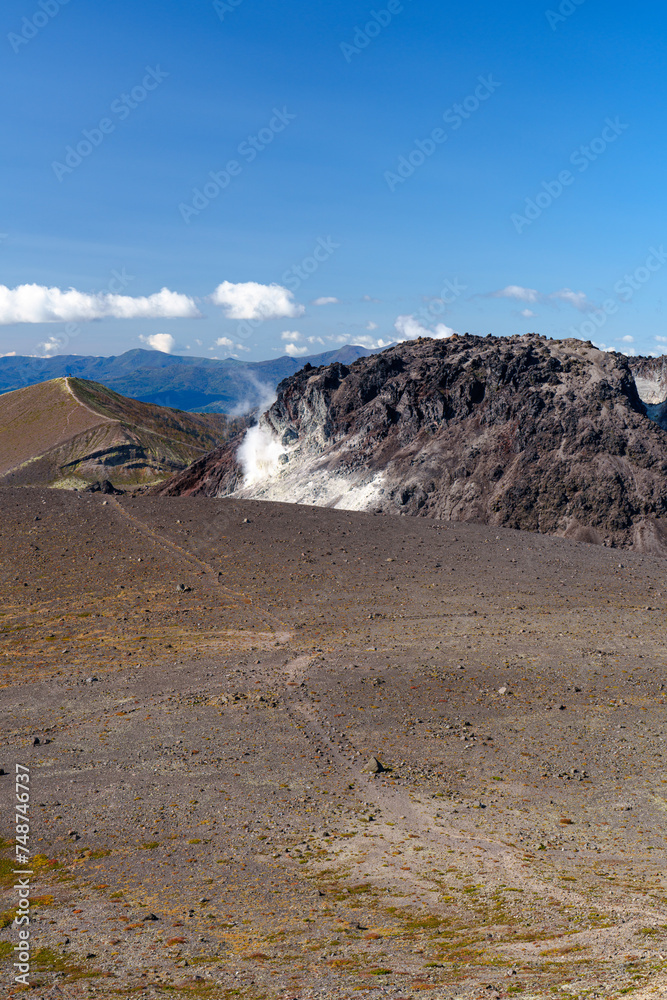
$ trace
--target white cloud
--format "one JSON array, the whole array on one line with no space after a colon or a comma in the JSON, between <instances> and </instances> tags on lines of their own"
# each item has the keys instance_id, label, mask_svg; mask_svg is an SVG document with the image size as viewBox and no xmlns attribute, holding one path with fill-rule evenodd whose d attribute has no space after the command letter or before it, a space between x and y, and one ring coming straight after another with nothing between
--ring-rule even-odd
<instances>
[{"instance_id":1,"label":"white cloud","mask_svg":"<svg viewBox=\"0 0 667 1000\"><path fill-rule=\"evenodd\" d=\"M370 350L389 347L392 342L381 339L376 339L362 335L359 337L354 337L353 342L354 346L359 346L364 347ZM345 343L349 342L350 338L339 338Z\"/></svg>"},{"instance_id":2,"label":"white cloud","mask_svg":"<svg viewBox=\"0 0 667 1000\"><path fill-rule=\"evenodd\" d=\"M502 289L488 294L491 298L506 298L532 304L551 301L556 302L560 301L570 305L582 312L587 312L595 309L595 305L589 301L585 293L581 292L576 292L567 287L546 295L534 289L516 285L510 285Z\"/></svg>"},{"instance_id":3,"label":"white cloud","mask_svg":"<svg viewBox=\"0 0 667 1000\"><path fill-rule=\"evenodd\" d=\"M661 344L667 344L667 337L659 335L655 335L655 341Z\"/></svg>"},{"instance_id":4,"label":"white cloud","mask_svg":"<svg viewBox=\"0 0 667 1000\"><path fill-rule=\"evenodd\" d=\"M288 343L285 347L285 351L289 356L294 357L300 356L308 353L308 346L299 347L294 343Z\"/></svg>"},{"instance_id":5,"label":"white cloud","mask_svg":"<svg viewBox=\"0 0 667 1000\"><path fill-rule=\"evenodd\" d=\"M281 339L289 341L299 342L302 338L301 333L296 331L284 331L281 335Z\"/></svg>"},{"instance_id":6,"label":"white cloud","mask_svg":"<svg viewBox=\"0 0 667 1000\"><path fill-rule=\"evenodd\" d=\"M371 331L378 329L378 324L374 323L373 321L369 321L365 328L366 330Z\"/></svg>"},{"instance_id":7,"label":"white cloud","mask_svg":"<svg viewBox=\"0 0 667 1000\"><path fill-rule=\"evenodd\" d=\"M55 337L51 337L36 346L44 353L40 356L49 357L57 353L63 345L59 339Z\"/></svg>"},{"instance_id":8,"label":"white cloud","mask_svg":"<svg viewBox=\"0 0 667 1000\"><path fill-rule=\"evenodd\" d=\"M362 297L362 301L368 302L379 303L380 301L379 299L371 297L370 295L365 295Z\"/></svg>"},{"instance_id":9,"label":"white cloud","mask_svg":"<svg viewBox=\"0 0 667 1000\"><path fill-rule=\"evenodd\" d=\"M330 304L335 304L339 303L339 299L335 297L321 297L314 300L312 304L316 306L322 306Z\"/></svg>"},{"instance_id":10,"label":"white cloud","mask_svg":"<svg viewBox=\"0 0 667 1000\"><path fill-rule=\"evenodd\" d=\"M218 286L209 298L212 303L224 307L226 318L242 320L256 319L261 320L301 316L305 311L305 307L295 302L292 292L278 284L264 285L256 282L234 283L226 281Z\"/></svg>"},{"instance_id":11,"label":"white cloud","mask_svg":"<svg viewBox=\"0 0 667 1000\"><path fill-rule=\"evenodd\" d=\"M626 335L621 338L620 338L622 342L627 343L634 343L634 337L630 335Z\"/></svg>"},{"instance_id":12,"label":"white cloud","mask_svg":"<svg viewBox=\"0 0 667 1000\"><path fill-rule=\"evenodd\" d=\"M169 354L171 354L176 346L176 342L174 338L171 334L163 333L146 336L140 335L139 339L150 346L154 350Z\"/></svg>"},{"instance_id":13,"label":"white cloud","mask_svg":"<svg viewBox=\"0 0 667 1000\"><path fill-rule=\"evenodd\" d=\"M420 337L424 337L438 339L447 339L457 333L456 331L441 323L437 324L433 330L426 328L412 315L403 315L396 318L394 326L399 335L399 340L411 340Z\"/></svg>"},{"instance_id":14,"label":"white cloud","mask_svg":"<svg viewBox=\"0 0 667 1000\"><path fill-rule=\"evenodd\" d=\"M237 350L243 351L250 352L251 349L243 345L244 344L237 343L226 337L220 337L215 341L215 346L219 346L229 348L234 348ZM211 350L214 348L210 348Z\"/></svg>"},{"instance_id":15,"label":"white cloud","mask_svg":"<svg viewBox=\"0 0 667 1000\"><path fill-rule=\"evenodd\" d=\"M510 285L501 290L491 293L491 297L502 298L506 298L533 303L538 302L541 296L537 290L515 285Z\"/></svg>"},{"instance_id":16,"label":"white cloud","mask_svg":"<svg viewBox=\"0 0 667 1000\"><path fill-rule=\"evenodd\" d=\"M325 342L324 341L321 337L317 337L313 336L314 337L308 337L308 343L313 344L319 344L323 346L325 346Z\"/></svg>"},{"instance_id":17,"label":"white cloud","mask_svg":"<svg viewBox=\"0 0 667 1000\"><path fill-rule=\"evenodd\" d=\"M568 288L565 288L550 295L549 298L563 301L571 305L578 310L584 312L589 311L595 307L588 299L584 292L575 292Z\"/></svg>"},{"instance_id":18,"label":"white cloud","mask_svg":"<svg viewBox=\"0 0 667 1000\"><path fill-rule=\"evenodd\" d=\"M12 357L17 356L17 352L16 351L12 351L2 354L0 354L0 357Z\"/></svg>"},{"instance_id":19,"label":"white cloud","mask_svg":"<svg viewBox=\"0 0 667 1000\"><path fill-rule=\"evenodd\" d=\"M535 312L529 309L525 309L520 312L521 316L525 318L531 318L536 316Z\"/></svg>"},{"instance_id":20,"label":"white cloud","mask_svg":"<svg viewBox=\"0 0 667 1000\"><path fill-rule=\"evenodd\" d=\"M55 287L26 284L12 289L0 284L0 325L19 323L81 322L109 318L129 319L146 318L199 318L200 314L193 299L165 288L149 296L135 297L107 293L82 293L73 288L64 291Z\"/></svg>"}]
</instances>

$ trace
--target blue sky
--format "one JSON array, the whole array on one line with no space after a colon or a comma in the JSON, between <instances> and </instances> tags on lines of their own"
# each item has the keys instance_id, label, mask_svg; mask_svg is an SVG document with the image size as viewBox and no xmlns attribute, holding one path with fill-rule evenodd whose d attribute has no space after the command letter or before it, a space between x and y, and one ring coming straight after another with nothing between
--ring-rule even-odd
<instances>
[{"instance_id":1,"label":"blue sky","mask_svg":"<svg viewBox=\"0 0 667 1000\"><path fill-rule=\"evenodd\" d=\"M578 336L615 349L644 354L667 352L663 297L667 267L665 222L664 10L662 5L566 0L557 4L471 2L455 5L427 0L274 4L266 0L116 1L15 0L1 11L4 158L0 167L3 198L0 219L0 353L110 355L144 345L190 354L258 360L284 353L312 353L345 343L383 344L427 331L444 338L451 331L505 335L535 331L553 337Z\"/></svg>"}]
</instances>

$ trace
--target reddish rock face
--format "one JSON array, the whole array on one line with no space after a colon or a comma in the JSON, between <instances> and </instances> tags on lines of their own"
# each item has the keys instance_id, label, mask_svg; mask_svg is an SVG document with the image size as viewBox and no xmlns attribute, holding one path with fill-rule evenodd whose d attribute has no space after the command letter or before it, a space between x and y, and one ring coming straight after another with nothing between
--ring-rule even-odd
<instances>
[{"instance_id":1,"label":"reddish rock face","mask_svg":"<svg viewBox=\"0 0 667 1000\"><path fill-rule=\"evenodd\" d=\"M445 341L424 339L399 345L348 366L336 364L317 369L306 368L279 384L277 402L261 417L260 428L284 448L280 461L263 479L245 487L238 455L241 436L171 479L161 491L165 495L250 496L371 509L389 513L419 514L449 520L474 521L554 534L565 534L594 542L662 549L667 533L667 432L648 418L627 357L600 352L589 343L572 340L549 341L536 335L510 338L455 337Z\"/></svg>"}]
</instances>

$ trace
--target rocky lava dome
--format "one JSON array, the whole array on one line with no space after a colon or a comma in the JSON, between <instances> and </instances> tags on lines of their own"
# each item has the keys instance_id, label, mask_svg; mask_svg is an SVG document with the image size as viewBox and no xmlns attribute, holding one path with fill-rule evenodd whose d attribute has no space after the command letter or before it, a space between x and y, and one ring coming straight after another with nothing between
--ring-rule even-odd
<instances>
[{"instance_id":1,"label":"rocky lava dome","mask_svg":"<svg viewBox=\"0 0 667 1000\"><path fill-rule=\"evenodd\" d=\"M536 335L501 338L465 336L444 340L423 339L398 345L348 366L338 363L316 369L308 367L279 384L277 399L252 430L173 477L162 489L164 495L238 496L389 513L418 514L446 520L479 522L646 550L667 548L667 432L647 415L628 359L577 340L551 341Z\"/></svg>"}]
</instances>

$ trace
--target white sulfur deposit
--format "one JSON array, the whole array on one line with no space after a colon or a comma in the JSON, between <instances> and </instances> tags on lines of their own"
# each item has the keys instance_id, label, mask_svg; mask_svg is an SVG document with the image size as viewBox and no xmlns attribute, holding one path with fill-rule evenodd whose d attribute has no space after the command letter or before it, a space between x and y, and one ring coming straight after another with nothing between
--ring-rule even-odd
<instances>
[{"instance_id":1,"label":"white sulfur deposit","mask_svg":"<svg viewBox=\"0 0 667 1000\"><path fill-rule=\"evenodd\" d=\"M664 379L657 375L653 378L649 377L643 377L635 373L635 382L640 399L645 403L650 404L659 404L665 401L667 394L667 384Z\"/></svg>"},{"instance_id":2,"label":"white sulfur deposit","mask_svg":"<svg viewBox=\"0 0 667 1000\"><path fill-rule=\"evenodd\" d=\"M243 471L243 481L232 495L243 499L255 499L331 507L343 510L365 510L378 504L385 492L385 477L383 473L371 474L369 470L335 471L329 467L326 456L317 449L307 450L297 447L285 447L270 426L260 424L249 429L237 453L237 457ZM347 444L353 447L356 441L352 440Z\"/></svg>"}]
</instances>

